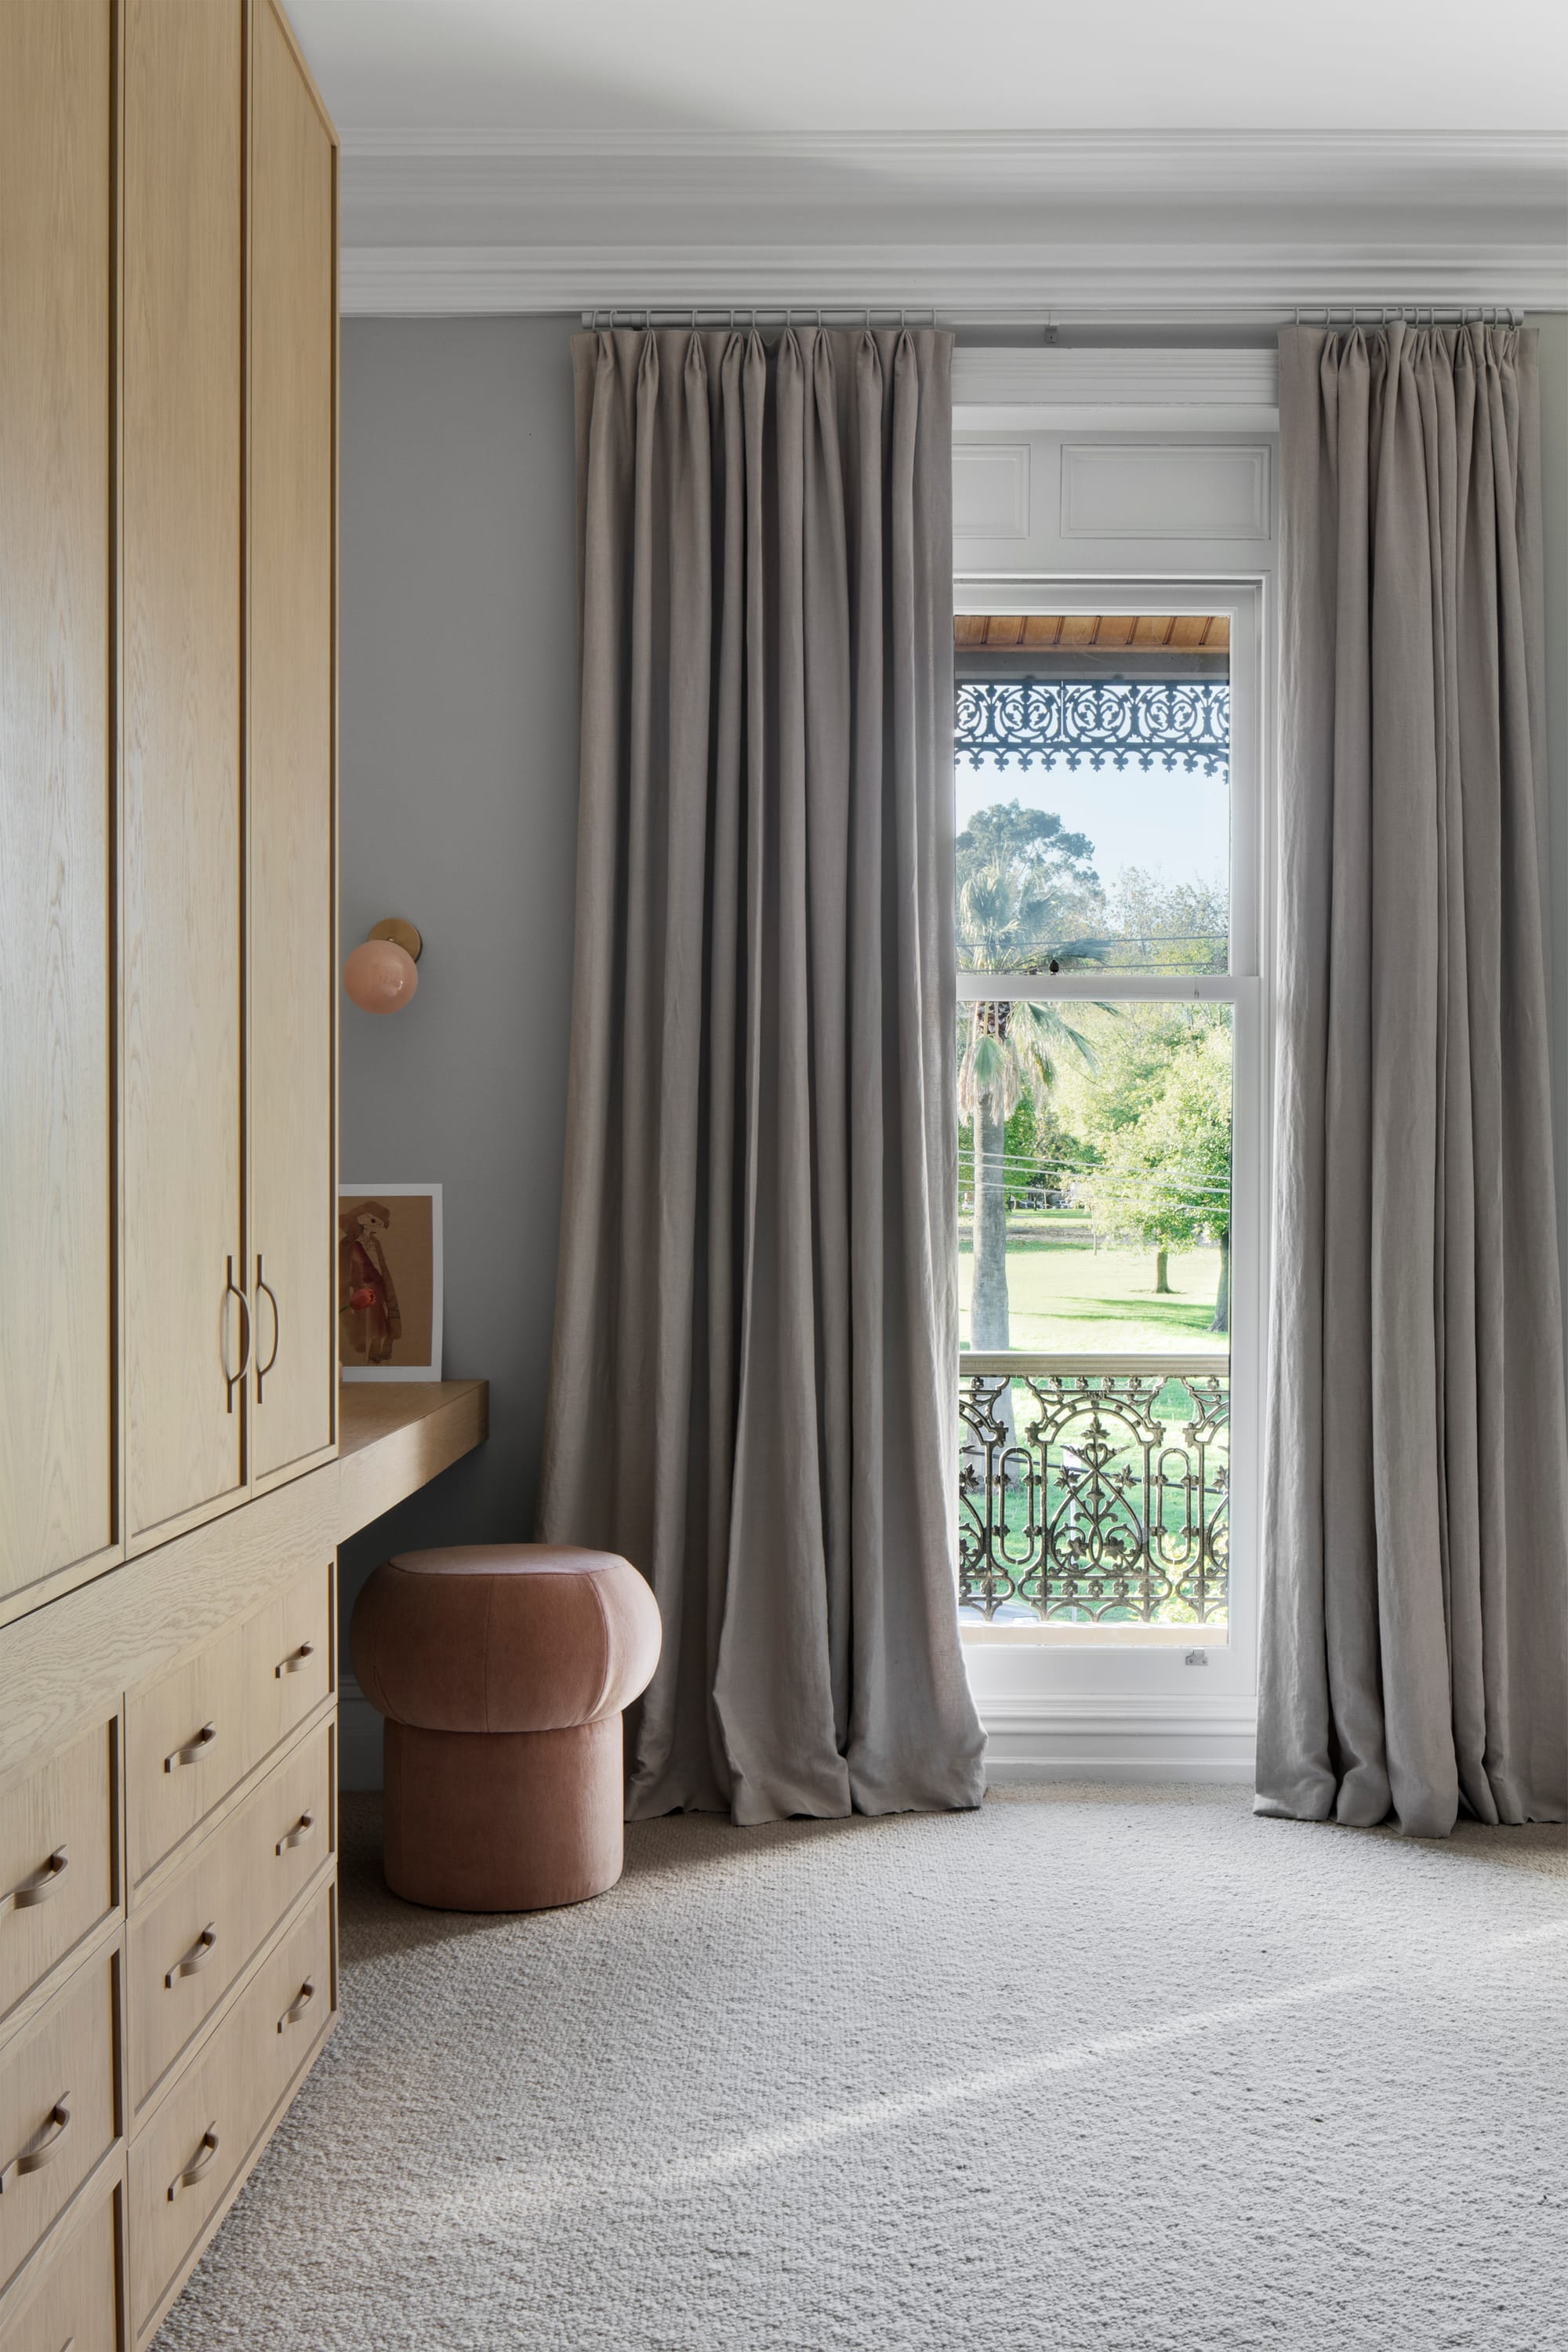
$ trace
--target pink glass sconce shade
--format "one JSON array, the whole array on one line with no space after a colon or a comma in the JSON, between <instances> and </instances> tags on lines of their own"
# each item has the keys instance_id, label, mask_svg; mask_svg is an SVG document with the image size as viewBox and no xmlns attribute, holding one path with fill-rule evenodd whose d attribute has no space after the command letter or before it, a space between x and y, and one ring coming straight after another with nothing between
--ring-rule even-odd
<instances>
[{"instance_id":1,"label":"pink glass sconce shade","mask_svg":"<svg viewBox=\"0 0 1568 2352\"><path fill-rule=\"evenodd\" d=\"M350 953L343 965L342 979L346 993L354 1003L368 1013L382 1014L399 1011L412 999L417 985L416 965L424 942L416 926L393 917L375 925L365 940Z\"/></svg>"}]
</instances>

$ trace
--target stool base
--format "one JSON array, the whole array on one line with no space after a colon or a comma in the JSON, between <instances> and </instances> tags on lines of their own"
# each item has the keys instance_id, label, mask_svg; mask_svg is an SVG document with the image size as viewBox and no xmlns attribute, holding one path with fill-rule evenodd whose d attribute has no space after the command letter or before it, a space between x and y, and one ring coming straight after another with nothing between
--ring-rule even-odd
<instances>
[{"instance_id":1,"label":"stool base","mask_svg":"<svg viewBox=\"0 0 1568 2352\"><path fill-rule=\"evenodd\" d=\"M543 1731L489 1734L430 1730L387 1720L384 1727L384 1866L388 1886L405 1899L429 1907L474 1912L521 1911L574 1904L608 1890L621 1875L624 1856L622 1717L616 1713L590 1723Z\"/></svg>"}]
</instances>

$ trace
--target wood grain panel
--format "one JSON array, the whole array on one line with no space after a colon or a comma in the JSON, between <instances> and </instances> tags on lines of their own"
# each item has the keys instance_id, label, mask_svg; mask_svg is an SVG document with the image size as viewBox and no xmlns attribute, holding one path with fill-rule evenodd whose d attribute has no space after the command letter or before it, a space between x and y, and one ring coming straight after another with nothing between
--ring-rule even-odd
<instances>
[{"instance_id":1,"label":"wood grain panel","mask_svg":"<svg viewBox=\"0 0 1568 2352\"><path fill-rule=\"evenodd\" d=\"M116 2138L116 2091L114 2053L114 1954L84 1967L34 2023L10 2042L0 2063L0 2164L7 2175L0 2200L0 2289L5 2286ZM58 2144L58 2149L38 2170L22 2171L28 2156Z\"/></svg>"},{"instance_id":2,"label":"wood grain panel","mask_svg":"<svg viewBox=\"0 0 1568 2352\"><path fill-rule=\"evenodd\" d=\"M350 1383L341 1393L338 1539L340 1543L426 1484L488 1437L488 1381Z\"/></svg>"},{"instance_id":3,"label":"wood grain panel","mask_svg":"<svg viewBox=\"0 0 1568 2352\"><path fill-rule=\"evenodd\" d=\"M182 2272L290 2082L310 2057L331 2019L331 1890L324 1890L259 1968L209 2043L174 2084L131 2147L132 2317L138 2338L149 2326ZM183 2184L181 2174L202 2165L197 2179ZM304 1999L297 2018L288 2012Z\"/></svg>"},{"instance_id":4,"label":"wood grain panel","mask_svg":"<svg viewBox=\"0 0 1568 2352\"><path fill-rule=\"evenodd\" d=\"M5 2352L120 2352L116 2251L118 2181L91 2202L90 2210L79 2225L67 2223L64 2242L52 2252L39 2281L26 2294L23 2309L5 2326Z\"/></svg>"},{"instance_id":5,"label":"wood grain panel","mask_svg":"<svg viewBox=\"0 0 1568 2352\"><path fill-rule=\"evenodd\" d=\"M110 446L112 376L111 184L112 21L107 0L7 0L0 14L0 1599L103 1553L116 1542L112 882Z\"/></svg>"},{"instance_id":6,"label":"wood grain panel","mask_svg":"<svg viewBox=\"0 0 1568 2352\"><path fill-rule=\"evenodd\" d=\"M132 1919L126 1942L131 2105L139 2108L332 1852L331 1730L325 1725L277 1764L227 1821L205 1839L155 1901Z\"/></svg>"},{"instance_id":7,"label":"wood grain panel","mask_svg":"<svg viewBox=\"0 0 1568 2352\"><path fill-rule=\"evenodd\" d=\"M223 1363L226 1261L243 1285L241 653L242 151L243 14L239 0L125 0L122 595L125 1287L128 1525L132 1542L232 1498L245 1479L243 1391L231 1412ZM228 1309L237 1364L240 1315Z\"/></svg>"},{"instance_id":8,"label":"wood grain panel","mask_svg":"<svg viewBox=\"0 0 1568 2352\"><path fill-rule=\"evenodd\" d=\"M36 1985L105 1920L120 1900L115 1859L118 1842L117 1791L113 1769L115 1726L100 1721L86 1734L0 1790L0 1900L20 1889L33 1898L0 1912L0 2026Z\"/></svg>"},{"instance_id":9,"label":"wood grain panel","mask_svg":"<svg viewBox=\"0 0 1568 2352\"><path fill-rule=\"evenodd\" d=\"M217 1638L129 1697L126 1706L126 1841L132 1897L151 1871L264 1758L326 1698L332 1685L331 1571L325 1564L314 1564L251 1616L231 1622Z\"/></svg>"},{"instance_id":10,"label":"wood grain panel","mask_svg":"<svg viewBox=\"0 0 1568 2352\"><path fill-rule=\"evenodd\" d=\"M338 1504L337 1465L330 1465L154 1551L8 1627L0 1644L0 1771L29 1768L37 1758L68 1743L93 1715L117 1708L122 1693L158 1675L316 1564L325 1578L332 1559Z\"/></svg>"},{"instance_id":11,"label":"wood grain panel","mask_svg":"<svg viewBox=\"0 0 1568 2352\"><path fill-rule=\"evenodd\" d=\"M336 1383L333 1152L334 867L335 144L270 0L254 9L250 194L248 815L250 888L250 1143L253 1278L258 1285L257 1373L252 1385L252 1474L263 1482L331 1445Z\"/></svg>"}]
</instances>

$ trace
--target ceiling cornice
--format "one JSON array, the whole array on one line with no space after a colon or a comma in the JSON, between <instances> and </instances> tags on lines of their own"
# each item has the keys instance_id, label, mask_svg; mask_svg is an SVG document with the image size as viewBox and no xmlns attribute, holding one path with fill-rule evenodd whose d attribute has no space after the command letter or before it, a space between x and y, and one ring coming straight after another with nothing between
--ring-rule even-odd
<instances>
[{"instance_id":1,"label":"ceiling cornice","mask_svg":"<svg viewBox=\"0 0 1568 2352\"><path fill-rule=\"evenodd\" d=\"M1279 310L1322 302L1568 305L1568 133L1420 132L826 132L453 131L354 130L343 134L343 307L356 312L556 310L599 307L891 305L974 316Z\"/></svg>"},{"instance_id":2,"label":"ceiling cornice","mask_svg":"<svg viewBox=\"0 0 1568 2352\"><path fill-rule=\"evenodd\" d=\"M342 264L342 307L346 314L503 313L571 310L854 309L932 310L950 319L1140 317L1152 320L1231 313L1268 316L1326 305L1478 307L1497 304L1540 310L1568 310L1568 260L1562 250L1522 248L1511 240L1460 246L1379 247L1348 240L1340 244L905 246L890 244L346 247Z\"/></svg>"}]
</instances>

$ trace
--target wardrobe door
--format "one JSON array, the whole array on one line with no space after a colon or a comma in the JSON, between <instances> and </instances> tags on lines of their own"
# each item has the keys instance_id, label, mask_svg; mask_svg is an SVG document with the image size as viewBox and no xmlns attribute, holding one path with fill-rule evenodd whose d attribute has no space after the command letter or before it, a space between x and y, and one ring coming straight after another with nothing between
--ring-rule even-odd
<instances>
[{"instance_id":1,"label":"wardrobe door","mask_svg":"<svg viewBox=\"0 0 1568 2352\"><path fill-rule=\"evenodd\" d=\"M242 1205L242 1040L241 562L243 7L238 0L124 0L122 501L123 1080L127 1517L130 1542L169 1535L242 1495L246 1478L244 1358L249 1340Z\"/></svg>"},{"instance_id":2,"label":"wardrobe door","mask_svg":"<svg viewBox=\"0 0 1568 2352\"><path fill-rule=\"evenodd\" d=\"M5 0L0 10L0 1619L103 1563L117 1540L112 974L111 555L113 24L109 0Z\"/></svg>"},{"instance_id":3,"label":"wardrobe door","mask_svg":"<svg viewBox=\"0 0 1568 2352\"><path fill-rule=\"evenodd\" d=\"M335 139L271 0L258 0L253 17L250 181L248 832L249 890L250 1234L257 1328L250 1413L253 1479L260 1485L310 1465L335 1439L334 938Z\"/></svg>"}]
</instances>

